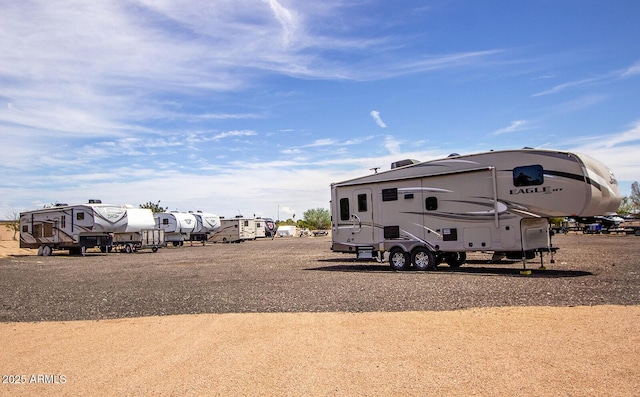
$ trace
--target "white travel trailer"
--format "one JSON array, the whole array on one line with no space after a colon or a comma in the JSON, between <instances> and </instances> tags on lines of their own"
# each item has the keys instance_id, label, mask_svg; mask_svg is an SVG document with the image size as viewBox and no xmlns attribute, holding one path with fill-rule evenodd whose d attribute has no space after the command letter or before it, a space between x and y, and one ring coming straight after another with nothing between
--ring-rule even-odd
<instances>
[{"instance_id":1,"label":"white travel trailer","mask_svg":"<svg viewBox=\"0 0 640 397\"><path fill-rule=\"evenodd\" d=\"M413 160L405 160L392 164L391 170L377 173L331 185L332 251L356 254L360 258L376 258L381 261L387 256L393 269L402 270L412 265L417 269L431 269L443 260L454 268L465 263L467 251L487 251L513 258L532 259L537 252L551 251L548 217L602 215L616 211L621 200L619 189L613 174L605 165L585 155L551 150L524 149L520 150L494 151L470 155L452 155L447 158L420 163Z\"/></svg>"},{"instance_id":2,"label":"white travel trailer","mask_svg":"<svg viewBox=\"0 0 640 397\"><path fill-rule=\"evenodd\" d=\"M211 234L208 240L215 243L220 242L228 243L237 242L241 242L247 240L254 240L256 237L256 224L255 219L236 217L237 218L225 219L220 219L221 225L219 229Z\"/></svg>"},{"instance_id":3,"label":"white travel trailer","mask_svg":"<svg viewBox=\"0 0 640 397\"><path fill-rule=\"evenodd\" d=\"M73 254L84 254L87 248L100 247L103 252L107 252L112 245L113 233L126 227L127 220L125 207L120 206L103 204L98 200L91 200L86 204L77 205L57 204L51 207L20 213L20 247L38 249L38 255L49 256L56 249L67 250Z\"/></svg>"},{"instance_id":4,"label":"white travel trailer","mask_svg":"<svg viewBox=\"0 0 640 397\"><path fill-rule=\"evenodd\" d=\"M126 210L126 222L120 229L113 233L113 246L128 253L145 248L151 248L154 253L161 247L166 246L164 230L156 227L155 219L153 213L150 209L140 208L136 208L129 206L125 206Z\"/></svg>"},{"instance_id":5,"label":"white travel trailer","mask_svg":"<svg viewBox=\"0 0 640 397\"><path fill-rule=\"evenodd\" d=\"M290 226L285 225L279 226L278 227L276 233L279 237L294 237L296 234L297 228L298 227L289 225Z\"/></svg>"},{"instance_id":6,"label":"white travel trailer","mask_svg":"<svg viewBox=\"0 0 640 397\"><path fill-rule=\"evenodd\" d=\"M210 235L221 227L220 219L218 215L211 213L206 213L200 211L192 213L195 217L196 221L196 225L193 231L190 235L189 240L192 241L201 241L203 245L205 244L208 239Z\"/></svg>"},{"instance_id":7,"label":"white travel trailer","mask_svg":"<svg viewBox=\"0 0 640 397\"><path fill-rule=\"evenodd\" d=\"M190 235L194 230L197 224L196 218L192 213L174 212L162 212L154 214L155 222L156 227L164 230L166 242L170 242L175 246L183 245L184 241L190 239Z\"/></svg>"}]
</instances>

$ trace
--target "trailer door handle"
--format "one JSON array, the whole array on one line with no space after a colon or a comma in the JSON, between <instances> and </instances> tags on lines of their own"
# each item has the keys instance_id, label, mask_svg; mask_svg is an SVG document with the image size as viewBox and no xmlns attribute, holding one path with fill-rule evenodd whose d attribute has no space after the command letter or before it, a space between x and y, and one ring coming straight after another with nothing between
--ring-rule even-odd
<instances>
[{"instance_id":1,"label":"trailer door handle","mask_svg":"<svg viewBox=\"0 0 640 397\"><path fill-rule=\"evenodd\" d=\"M361 221L359 217L355 214L351 214L351 218L353 221L353 228L352 232L359 232L361 228ZM357 222L357 228L356 225L356 220Z\"/></svg>"}]
</instances>

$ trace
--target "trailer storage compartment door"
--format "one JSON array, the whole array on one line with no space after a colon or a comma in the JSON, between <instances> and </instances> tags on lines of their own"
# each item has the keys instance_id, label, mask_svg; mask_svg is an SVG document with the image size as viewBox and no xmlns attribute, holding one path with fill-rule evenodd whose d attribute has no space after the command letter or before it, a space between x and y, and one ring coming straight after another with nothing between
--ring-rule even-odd
<instances>
[{"instance_id":1,"label":"trailer storage compartment door","mask_svg":"<svg viewBox=\"0 0 640 397\"><path fill-rule=\"evenodd\" d=\"M521 220L522 243L523 251L533 250L540 248L547 248L550 246L549 225L546 218L530 218Z\"/></svg>"}]
</instances>

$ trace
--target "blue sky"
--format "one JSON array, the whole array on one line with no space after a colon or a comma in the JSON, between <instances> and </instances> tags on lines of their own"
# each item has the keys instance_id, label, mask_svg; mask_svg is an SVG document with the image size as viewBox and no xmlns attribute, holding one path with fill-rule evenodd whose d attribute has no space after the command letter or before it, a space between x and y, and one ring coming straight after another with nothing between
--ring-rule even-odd
<instances>
[{"instance_id":1,"label":"blue sky","mask_svg":"<svg viewBox=\"0 0 640 397\"><path fill-rule=\"evenodd\" d=\"M640 2L634 1L385 1L291 1L283 0L147 1L8 1L0 0L0 173L0 217L58 202L81 203L93 197L109 203L137 205L158 200L171 210L202 210L230 217L238 214L300 219L306 209L329 206L330 183L368 174L370 168L388 169L390 162L409 157L425 161L450 154L529 147L579 151L601 160L615 172L625 196L640 175Z\"/></svg>"}]
</instances>

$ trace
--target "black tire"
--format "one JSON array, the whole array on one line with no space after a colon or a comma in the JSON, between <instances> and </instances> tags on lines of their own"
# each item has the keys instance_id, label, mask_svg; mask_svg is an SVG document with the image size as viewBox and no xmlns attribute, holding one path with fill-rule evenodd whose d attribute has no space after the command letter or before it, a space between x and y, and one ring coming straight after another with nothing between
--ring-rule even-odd
<instances>
[{"instance_id":1,"label":"black tire","mask_svg":"<svg viewBox=\"0 0 640 397\"><path fill-rule=\"evenodd\" d=\"M464 252L453 252L447 254L445 260L448 265L452 268L457 268L459 267L466 262L466 253Z\"/></svg>"},{"instance_id":2,"label":"black tire","mask_svg":"<svg viewBox=\"0 0 640 397\"><path fill-rule=\"evenodd\" d=\"M416 270L424 271L435 267L436 265L435 254L428 249L424 247L418 247L413 251L411 259L412 264Z\"/></svg>"},{"instance_id":3,"label":"black tire","mask_svg":"<svg viewBox=\"0 0 640 397\"><path fill-rule=\"evenodd\" d=\"M390 250L389 258L389 262L392 269L398 271L402 271L408 269L410 264L410 259L408 253L399 248L394 248Z\"/></svg>"},{"instance_id":4,"label":"black tire","mask_svg":"<svg viewBox=\"0 0 640 397\"><path fill-rule=\"evenodd\" d=\"M127 253L131 253L133 252L133 248L131 244L126 244L125 247L125 252Z\"/></svg>"},{"instance_id":5,"label":"black tire","mask_svg":"<svg viewBox=\"0 0 640 397\"><path fill-rule=\"evenodd\" d=\"M52 248L50 246L46 246L46 244L43 248L42 252L42 256L50 256L52 253Z\"/></svg>"},{"instance_id":6,"label":"black tire","mask_svg":"<svg viewBox=\"0 0 640 397\"><path fill-rule=\"evenodd\" d=\"M155 246L151 248L154 253L158 251L158 247L155 247Z\"/></svg>"}]
</instances>

